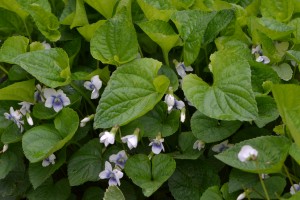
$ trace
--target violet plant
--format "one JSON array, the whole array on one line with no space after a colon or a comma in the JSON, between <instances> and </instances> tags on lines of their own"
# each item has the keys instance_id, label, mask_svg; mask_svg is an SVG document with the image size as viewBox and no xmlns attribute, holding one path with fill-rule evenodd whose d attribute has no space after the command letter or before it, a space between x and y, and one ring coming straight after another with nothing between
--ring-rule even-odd
<instances>
[{"instance_id":1,"label":"violet plant","mask_svg":"<svg viewBox=\"0 0 300 200\"><path fill-rule=\"evenodd\" d=\"M0 4L0 199L59 200L83 199L130 200L154 199L199 200L286 199L295 200L300 199L300 136L300 67L300 2L296 0L95 0L40 0L36 1L2 0Z\"/></svg>"}]
</instances>

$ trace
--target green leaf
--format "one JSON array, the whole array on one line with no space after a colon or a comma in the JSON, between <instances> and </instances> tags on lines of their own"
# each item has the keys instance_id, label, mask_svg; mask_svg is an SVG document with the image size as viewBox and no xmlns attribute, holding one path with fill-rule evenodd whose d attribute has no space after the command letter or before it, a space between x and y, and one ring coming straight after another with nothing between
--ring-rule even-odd
<instances>
[{"instance_id":1,"label":"green leaf","mask_svg":"<svg viewBox=\"0 0 300 200\"><path fill-rule=\"evenodd\" d=\"M285 24L270 18L263 18L265 17L260 18L256 18L252 17L249 21L250 23L249 25L251 32L258 30L265 34L266 35L273 40L278 40L287 37L291 36L290 35L294 30L294 28Z\"/></svg>"},{"instance_id":2,"label":"green leaf","mask_svg":"<svg viewBox=\"0 0 300 200\"><path fill-rule=\"evenodd\" d=\"M276 104L273 98L269 96L265 95L258 95L260 96L256 96L256 100L258 109L258 118L255 120L254 121L256 125L260 128L264 127L267 124L275 120L279 117L279 112L278 112Z\"/></svg>"},{"instance_id":3,"label":"green leaf","mask_svg":"<svg viewBox=\"0 0 300 200\"><path fill-rule=\"evenodd\" d=\"M297 144L293 143L290 148L289 153L290 156L299 164L300 164L300 148Z\"/></svg>"},{"instance_id":4,"label":"green leaf","mask_svg":"<svg viewBox=\"0 0 300 200\"><path fill-rule=\"evenodd\" d=\"M171 19L177 27L178 31L184 42L184 47L183 45L184 51L183 50L184 61L185 65L188 66L193 63L196 59L199 53L203 37L208 24L212 18L216 15L216 12L204 12L196 10L185 10L183 11L178 11L174 13L171 17Z\"/></svg>"},{"instance_id":5,"label":"green leaf","mask_svg":"<svg viewBox=\"0 0 300 200\"><path fill-rule=\"evenodd\" d=\"M51 119L55 117L58 113L53 110L55 109L45 107L44 103L36 103L33 107L33 111L32 113L35 118L42 119Z\"/></svg>"},{"instance_id":6,"label":"green leaf","mask_svg":"<svg viewBox=\"0 0 300 200\"><path fill-rule=\"evenodd\" d=\"M215 156L215 157L228 165L241 170L253 173L275 173L280 172L288 154L289 148L291 144L289 140L285 137L273 136L263 136L241 142L237 144L233 147ZM251 161L241 162L238 158L238 154L244 145L250 145L259 152L255 161Z\"/></svg>"},{"instance_id":7,"label":"green leaf","mask_svg":"<svg viewBox=\"0 0 300 200\"><path fill-rule=\"evenodd\" d=\"M14 81L18 81L27 80L29 75L26 71L19 66L18 65L14 65L9 69L9 73L8 76L9 80Z\"/></svg>"},{"instance_id":8,"label":"green leaf","mask_svg":"<svg viewBox=\"0 0 300 200\"><path fill-rule=\"evenodd\" d=\"M269 198L272 199L277 199L279 195L281 195L284 190L286 185L286 181L284 177L276 176L272 176L268 178L264 180L263 179L267 192L268 190ZM264 194L264 191L260 182L253 186L253 189L255 192L250 193L249 197L255 199L264 199L267 197L262 198L261 194Z\"/></svg>"},{"instance_id":9,"label":"green leaf","mask_svg":"<svg viewBox=\"0 0 300 200\"><path fill-rule=\"evenodd\" d=\"M191 129L194 136L198 139L202 140L207 143L210 143L220 141L226 138L227 138L236 132L242 124L240 121L221 121L207 117L197 110L193 115L191 119Z\"/></svg>"},{"instance_id":10,"label":"green leaf","mask_svg":"<svg viewBox=\"0 0 300 200\"><path fill-rule=\"evenodd\" d=\"M0 52L0 62L4 62L8 63L13 64L13 59L19 55L25 53L26 53L28 44L29 42L28 38L21 36L14 36L10 37L6 40L4 42L1 47Z\"/></svg>"},{"instance_id":11,"label":"green leaf","mask_svg":"<svg viewBox=\"0 0 300 200\"><path fill-rule=\"evenodd\" d=\"M293 33L291 34L293 35L292 39L295 44L299 44L300 42L300 18L294 18L296 19L292 19L288 24L288 26L293 27L294 29Z\"/></svg>"},{"instance_id":12,"label":"green leaf","mask_svg":"<svg viewBox=\"0 0 300 200\"><path fill-rule=\"evenodd\" d=\"M150 21L147 21L138 23L138 26L155 42L161 47L166 60L166 58L170 50L177 45L179 39L179 35L175 33L175 32L170 24L164 21L158 20L154 20Z\"/></svg>"},{"instance_id":13,"label":"green leaf","mask_svg":"<svg viewBox=\"0 0 300 200\"><path fill-rule=\"evenodd\" d=\"M172 0L172 4L176 7L177 10L183 10L181 9L188 10L188 8L192 6L195 2L195 0Z\"/></svg>"},{"instance_id":14,"label":"green leaf","mask_svg":"<svg viewBox=\"0 0 300 200\"><path fill-rule=\"evenodd\" d=\"M258 175L258 174L249 173L247 172L241 171L237 169L233 168L230 173L229 178L228 189L229 193L232 193L240 190L244 190L246 188L251 188L258 183L260 183L260 181Z\"/></svg>"},{"instance_id":15,"label":"green leaf","mask_svg":"<svg viewBox=\"0 0 300 200\"><path fill-rule=\"evenodd\" d=\"M145 115L138 119L139 123L143 126L144 132L143 137L148 137L152 138L157 136L156 135L160 132L161 133L163 138L164 137L169 136L176 132L179 126L179 122L180 112L177 110L172 111L170 114L168 114L167 107L166 103L162 102L160 102L149 112Z\"/></svg>"},{"instance_id":16,"label":"green leaf","mask_svg":"<svg viewBox=\"0 0 300 200\"><path fill-rule=\"evenodd\" d=\"M125 198L121 190L116 186L109 186L106 191L104 195L104 196L103 200L125 200Z\"/></svg>"},{"instance_id":17,"label":"green leaf","mask_svg":"<svg viewBox=\"0 0 300 200\"><path fill-rule=\"evenodd\" d=\"M21 18L15 13L9 10L8 10L1 8L0 9L0 28L1 26L0 33L0 38L3 39L12 35L19 34L21 35L24 34L25 30L23 22Z\"/></svg>"},{"instance_id":18,"label":"green leaf","mask_svg":"<svg viewBox=\"0 0 300 200\"><path fill-rule=\"evenodd\" d=\"M5 128L2 135L1 136L1 142L3 142L5 144L15 143L20 141L22 140L22 136L23 136L21 132L20 131L20 130L15 123L10 124L6 129Z\"/></svg>"},{"instance_id":19,"label":"green leaf","mask_svg":"<svg viewBox=\"0 0 300 200\"><path fill-rule=\"evenodd\" d=\"M300 51L299 51L290 50L286 52L288 56L289 57L293 59L293 60L297 62L299 69L300 71L300 64L299 66L300 62Z\"/></svg>"},{"instance_id":20,"label":"green leaf","mask_svg":"<svg viewBox=\"0 0 300 200\"><path fill-rule=\"evenodd\" d=\"M42 34L49 40L54 42L60 39L61 35L59 31L58 30L60 25L58 20L56 16L49 11L44 9L43 7L37 4L30 4L27 8L27 10L30 14L34 20L37 27Z\"/></svg>"},{"instance_id":21,"label":"green leaf","mask_svg":"<svg viewBox=\"0 0 300 200\"><path fill-rule=\"evenodd\" d=\"M173 12L175 12L175 8L172 6L171 1L167 0L137 0L138 3L140 7L143 11L148 20L157 20L168 21Z\"/></svg>"},{"instance_id":22,"label":"green leaf","mask_svg":"<svg viewBox=\"0 0 300 200\"><path fill-rule=\"evenodd\" d=\"M293 14L294 8L294 4L293 0L263 0L261 1L260 10L263 17L272 18L276 19L277 21L284 22L288 22L291 18Z\"/></svg>"},{"instance_id":23,"label":"green leaf","mask_svg":"<svg viewBox=\"0 0 300 200\"><path fill-rule=\"evenodd\" d=\"M250 121L257 118L258 113L256 103L251 85L251 74L250 67L246 61L236 53L233 53L229 50L225 50L212 54L211 59L212 70L214 77L214 82L212 86L209 85L196 75L190 74L184 77L182 87L186 97L200 112L211 118L222 120L231 120Z\"/></svg>"},{"instance_id":24,"label":"green leaf","mask_svg":"<svg viewBox=\"0 0 300 200\"><path fill-rule=\"evenodd\" d=\"M173 69L165 65L163 65L158 72L158 74L163 75L165 75L170 81L170 87L172 87L173 91L176 91L178 89L179 85L178 77L176 73L175 73Z\"/></svg>"},{"instance_id":25,"label":"green leaf","mask_svg":"<svg viewBox=\"0 0 300 200\"><path fill-rule=\"evenodd\" d=\"M289 81L291 79L293 75L293 71L290 65L286 63L283 63L278 66L274 65L272 66L273 70L277 72L278 76L283 80L285 81Z\"/></svg>"},{"instance_id":26,"label":"green leaf","mask_svg":"<svg viewBox=\"0 0 300 200\"><path fill-rule=\"evenodd\" d=\"M90 24L77 28L78 32L88 41L90 41L93 37L97 29L101 26L107 21L105 20L100 20L95 23L91 24Z\"/></svg>"},{"instance_id":27,"label":"green leaf","mask_svg":"<svg viewBox=\"0 0 300 200\"><path fill-rule=\"evenodd\" d=\"M23 10L18 2L19 1L14 0L10 0L8 1L1 1L0 3L0 7L4 8L5 9L9 10L19 15L22 19L23 20L25 21L26 17L27 19L28 14L27 12Z\"/></svg>"},{"instance_id":28,"label":"green leaf","mask_svg":"<svg viewBox=\"0 0 300 200\"><path fill-rule=\"evenodd\" d=\"M76 0L76 8L74 17L72 23L70 27L71 29L78 26L82 26L87 25L89 24L87 16L85 9L83 0Z\"/></svg>"},{"instance_id":29,"label":"green leaf","mask_svg":"<svg viewBox=\"0 0 300 200\"><path fill-rule=\"evenodd\" d=\"M19 82L14 83L8 86L1 89L0 90L0 100L13 100L30 102L34 102L34 95L35 85L35 81L36 80L32 79L31 80Z\"/></svg>"},{"instance_id":30,"label":"green leaf","mask_svg":"<svg viewBox=\"0 0 300 200\"><path fill-rule=\"evenodd\" d=\"M45 50L35 51L22 54L16 57L13 61L20 66L25 70L32 75L38 80L44 84L48 86L53 88L69 84L71 80L71 76L68 56L64 50L57 48L51 48L53 49Z\"/></svg>"},{"instance_id":31,"label":"green leaf","mask_svg":"<svg viewBox=\"0 0 300 200\"><path fill-rule=\"evenodd\" d=\"M103 0L96 0L98 1L90 0L83 0L93 8L103 15L104 17L108 19L112 17L114 10L115 5L117 2L117 0L109 0L111 1Z\"/></svg>"},{"instance_id":32,"label":"green leaf","mask_svg":"<svg viewBox=\"0 0 300 200\"><path fill-rule=\"evenodd\" d=\"M30 9L28 8L33 4L37 5L41 7L48 12L51 12L51 6L49 2L47 1L49 0L16 0L18 3L19 4L26 10L26 9Z\"/></svg>"},{"instance_id":33,"label":"green leaf","mask_svg":"<svg viewBox=\"0 0 300 200\"><path fill-rule=\"evenodd\" d=\"M249 62L250 66L251 64L251 80L252 88L255 93L265 93L265 90L263 86L265 82L270 82L275 84L280 82L280 79L275 71L271 68L261 63L255 62L257 61Z\"/></svg>"},{"instance_id":34,"label":"green leaf","mask_svg":"<svg viewBox=\"0 0 300 200\"><path fill-rule=\"evenodd\" d=\"M8 150L5 152L0 154L0 166L1 164L0 171L0 179L4 179L8 174L11 171L17 166L19 161L18 159L20 159L17 153L22 151L19 145L9 145L9 150Z\"/></svg>"},{"instance_id":35,"label":"green leaf","mask_svg":"<svg viewBox=\"0 0 300 200\"><path fill-rule=\"evenodd\" d=\"M94 58L100 60L102 63L118 65L126 63L136 58L138 54L138 45L136 33L132 23L131 22L125 12L122 12L117 14L112 18L108 20L102 25L97 29L94 35L91 40L91 53Z\"/></svg>"},{"instance_id":36,"label":"green leaf","mask_svg":"<svg viewBox=\"0 0 300 200\"><path fill-rule=\"evenodd\" d=\"M207 44L213 41L222 30L227 27L230 22L234 19L235 15L233 10L222 10L218 12L217 13L208 24L207 28L205 32L203 40L204 44Z\"/></svg>"},{"instance_id":37,"label":"green leaf","mask_svg":"<svg viewBox=\"0 0 300 200\"><path fill-rule=\"evenodd\" d=\"M73 154L68 163L68 178L71 186L75 186L80 185L88 181L95 181L99 180L99 174L102 170L103 169L102 162L102 146L99 141L99 139L95 139L91 140L83 146L76 152Z\"/></svg>"},{"instance_id":38,"label":"green leaf","mask_svg":"<svg viewBox=\"0 0 300 200\"><path fill-rule=\"evenodd\" d=\"M176 163L170 156L163 154L153 156L151 162L147 155L141 154L137 154L130 157L127 161L125 167L126 176L127 174L131 178L134 183L143 189L143 194L148 197L156 191L173 173L176 167Z\"/></svg>"},{"instance_id":39,"label":"green leaf","mask_svg":"<svg viewBox=\"0 0 300 200\"><path fill-rule=\"evenodd\" d=\"M220 181L218 176L216 172L208 164L204 162L192 161L187 161L186 160L177 162L176 170L168 182L169 188L171 192L175 199L190 200L200 199L205 190L211 186L219 185Z\"/></svg>"},{"instance_id":40,"label":"green leaf","mask_svg":"<svg viewBox=\"0 0 300 200\"><path fill-rule=\"evenodd\" d=\"M49 181L30 193L27 196L29 200L67 200L71 193L71 189L70 187L67 179L62 179L55 183L55 184Z\"/></svg>"},{"instance_id":41,"label":"green leaf","mask_svg":"<svg viewBox=\"0 0 300 200\"><path fill-rule=\"evenodd\" d=\"M162 63L152 59L144 58L135 60L120 67L113 73L103 93L96 111L94 123L94 128L108 128L117 125L124 125L148 112L157 104L164 94L168 87L169 80L166 77L161 83L163 87L158 90L162 92L157 91L153 82L157 76L157 73ZM132 95L127 95L129 90Z\"/></svg>"},{"instance_id":42,"label":"green leaf","mask_svg":"<svg viewBox=\"0 0 300 200\"><path fill-rule=\"evenodd\" d=\"M295 85L289 84L284 85L276 84L278 85L273 85L272 90L273 95L279 111L281 117L283 121L287 126L296 144L300 146L300 109L299 105L300 91L300 87L299 85Z\"/></svg>"},{"instance_id":43,"label":"green leaf","mask_svg":"<svg viewBox=\"0 0 300 200\"><path fill-rule=\"evenodd\" d=\"M217 186L211 186L213 187L209 187L203 194L200 199L201 200L223 200L221 192L219 191L219 187Z\"/></svg>"},{"instance_id":44,"label":"green leaf","mask_svg":"<svg viewBox=\"0 0 300 200\"><path fill-rule=\"evenodd\" d=\"M38 188L41 184L45 182L50 176L64 164L66 160L66 150L64 149L57 154L59 155L56 155L55 164L52 165L52 164L46 167L43 167L41 162L35 163L29 163L28 174L29 172L29 177L30 181L33 186L34 189Z\"/></svg>"},{"instance_id":45,"label":"green leaf","mask_svg":"<svg viewBox=\"0 0 300 200\"><path fill-rule=\"evenodd\" d=\"M23 135L22 144L23 150L25 155L29 161L33 163L38 162L42 160L61 148L72 138L75 133L77 129L79 124L79 120L78 116L76 112L69 108L64 108L56 117L54 121L55 126L47 124L40 125L30 129Z\"/></svg>"}]
</instances>

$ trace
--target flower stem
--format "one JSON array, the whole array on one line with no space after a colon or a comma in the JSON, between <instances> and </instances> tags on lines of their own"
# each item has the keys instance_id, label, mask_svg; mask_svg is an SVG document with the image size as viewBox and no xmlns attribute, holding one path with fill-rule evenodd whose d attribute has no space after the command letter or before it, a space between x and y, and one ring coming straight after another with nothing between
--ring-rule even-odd
<instances>
[{"instance_id":1,"label":"flower stem","mask_svg":"<svg viewBox=\"0 0 300 200\"><path fill-rule=\"evenodd\" d=\"M260 174L258 174L261 184L265 194L267 200L270 200L270 198L265 185L263 180Z\"/></svg>"},{"instance_id":2,"label":"flower stem","mask_svg":"<svg viewBox=\"0 0 300 200\"><path fill-rule=\"evenodd\" d=\"M163 50L163 54L164 60L167 66L171 66L169 64L168 52L167 52Z\"/></svg>"},{"instance_id":3,"label":"flower stem","mask_svg":"<svg viewBox=\"0 0 300 200\"><path fill-rule=\"evenodd\" d=\"M286 166L284 165L283 165L286 175L287 176L289 181L291 185L294 189L296 192L297 190L295 188L292 180L289 172Z\"/></svg>"},{"instance_id":4,"label":"flower stem","mask_svg":"<svg viewBox=\"0 0 300 200\"><path fill-rule=\"evenodd\" d=\"M6 74L8 75L8 71L1 65L0 64L0 69Z\"/></svg>"},{"instance_id":5,"label":"flower stem","mask_svg":"<svg viewBox=\"0 0 300 200\"><path fill-rule=\"evenodd\" d=\"M96 108L95 106L88 96L83 92L81 90L77 85L71 82L70 84L79 94L83 96L83 97L88 103L92 108L95 112Z\"/></svg>"}]
</instances>

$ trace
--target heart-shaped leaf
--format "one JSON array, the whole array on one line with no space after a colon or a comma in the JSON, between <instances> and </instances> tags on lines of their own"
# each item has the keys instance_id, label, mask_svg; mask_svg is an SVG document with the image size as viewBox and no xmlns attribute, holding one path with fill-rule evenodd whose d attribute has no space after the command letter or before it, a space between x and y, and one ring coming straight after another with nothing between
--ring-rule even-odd
<instances>
[{"instance_id":1,"label":"heart-shaped leaf","mask_svg":"<svg viewBox=\"0 0 300 200\"><path fill-rule=\"evenodd\" d=\"M218 52L212 55L211 58L212 71L214 76L214 82L212 86L205 82L200 78L194 74L190 74L184 77L182 86L186 97L200 112L212 118L223 120L231 120L250 121L256 119L258 113L256 103L251 85L251 74L250 67L245 59L239 56L237 52L226 49Z\"/></svg>"},{"instance_id":2,"label":"heart-shaped leaf","mask_svg":"<svg viewBox=\"0 0 300 200\"><path fill-rule=\"evenodd\" d=\"M26 53L28 44L29 43L29 39L25 37L21 36L13 36L11 37L10 37L6 40L4 42L1 47L0 52L0 62L4 62L12 64L14 63L13 60L16 57L21 54Z\"/></svg>"},{"instance_id":3,"label":"heart-shaped leaf","mask_svg":"<svg viewBox=\"0 0 300 200\"><path fill-rule=\"evenodd\" d=\"M79 120L78 116L76 112L69 108L64 108L56 117L54 121L55 126L48 124L44 124L33 128L27 131L24 135L22 141L22 145L24 153L28 160L33 163L40 161L52 154L54 152L60 149L72 138L75 133L77 129L79 124Z\"/></svg>"},{"instance_id":4,"label":"heart-shaped leaf","mask_svg":"<svg viewBox=\"0 0 300 200\"><path fill-rule=\"evenodd\" d=\"M105 192L103 200L125 200L125 198L121 190L116 186L109 186L107 190Z\"/></svg>"},{"instance_id":5,"label":"heart-shaped leaf","mask_svg":"<svg viewBox=\"0 0 300 200\"><path fill-rule=\"evenodd\" d=\"M167 22L169 19L172 13L176 11L171 2L172 1L166 0L137 0L138 3L140 7L143 11L148 20L162 20Z\"/></svg>"},{"instance_id":6,"label":"heart-shaped leaf","mask_svg":"<svg viewBox=\"0 0 300 200\"><path fill-rule=\"evenodd\" d=\"M99 144L99 139L92 139L76 152L74 153L69 161L68 166L68 176L71 187L72 186L80 185L88 181L97 181L99 178L99 174L102 170L102 147L100 143Z\"/></svg>"},{"instance_id":7,"label":"heart-shaped leaf","mask_svg":"<svg viewBox=\"0 0 300 200\"><path fill-rule=\"evenodd\" d=\"M69 63L69 59L67 53L63 49L55 48L51 48L53 49L35 51L22 54L13 59L14 63L18 64L25 70L32 75L38 80L44 84L48 86L53 88L69 84L71 80L71 75Z\"/></svg>"},{"instance_id":8,"label":"heart-shaped leaf","mask_svg":"<svg viewBox=\"0 0 300 200\"><path fill-rule=\"evenodd\" d=\"M138 154L129 158L126 163L125 167L125 171L127 175L131 178L134 183L143 189L143 194L148 197L152 194L172 175L175 170L176 166L174 159L167 155L161 154L153 156L152 160L150 161L147 155L142 154Z\"/></svg>"},{"instance_id":9,"label":"heart-shaped leaf","mask_svg":"<svg viewBox=\"0 0 300 200\"><path fill-rule=\"evenodd\" d=\"M32 79L31 80L19 82L17 82L6 87L0 89L0 100L13 100L30 102L34 102L34 95L35 85L35 81L36 80Z\"/></svg>"},{"instance_id":10,"label":"heart-shaped leaf","mask_svg":"<svg viewBox=\"0 0 300 200\"><path fill-rule=\"evenodd\" d=\"M162 75L157 76L157 73L162 63L152 59L144 58L135 60L120 67L113 73L103 93L96 111L94 123L94 128L107 128L112 127L115 125L124 125L150 111L158 102L163 96L169 85L169 79ZM129 90L131 95L128 95Z\"/></svg>"},{"instance_id":11,"label":"heart-shaped leaf","mask_svg":"<svg viewBox=\"0 0 300 200\"><path fill-rule=\"evenodd\" d=\"M207 143L215 142L220 141L228 137L236 132L242 124L240 121L221 121L207 117L200 112L198 111L196 112L195 112L191 119L191 128L193 133L195 137Z\"/></svg>"},{"instance_id":12,"label":"heart-shaped leaf","mask_svg":"<svg viewBox=\"0 0 300 200\"><path fill-rule=\"evenodd\" d=\"M263 136L241 142L237 144L229 149L215 156L215 157L228 165L241 170L254 173L275 173L280 172L288 154L291 143L286 137L272 136ZM257 150L258 154L256 160L252 160L243 162L238 159L238 154L243 146L248 145Z\"/></svg>"},{"instance_id":13,"label":"heart-shaped leaf","mask_svg":"<svg viewBox=\"0 0 300 200\"><path fill-rule=\"evenodd\" d=\"M99 60L103 63L117 65L123 64L128 62L136 58L138 54L138 45L136 33L132 23L128 18L125 12L120 12L112 18L108 20L102 25L97 29L94 35L91 40L91 53L94 58Z\"/></svg>"}]
</instances>

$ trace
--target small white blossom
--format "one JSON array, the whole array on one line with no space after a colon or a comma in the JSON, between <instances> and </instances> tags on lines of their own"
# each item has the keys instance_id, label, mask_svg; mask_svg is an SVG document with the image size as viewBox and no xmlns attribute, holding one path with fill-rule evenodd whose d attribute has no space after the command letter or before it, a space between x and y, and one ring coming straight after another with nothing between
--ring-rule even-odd
<instances>
[{"instance_id":1,"label":"small white blossom","mask_svg":"<svg viewBox=\"0 0 300 200\"><path fill-rule=\"evenodd\" d=\"M297 192L300 191L300 183L298 184L293 184L290 188L290 194L293 195Z\"/></svg>"},{"instance_id":2,"label":"small white blossom","mask_svg":"<svg viewBox=\"0 0 300 200\"><path fill-rule=\"evenodd\" d=\"M152 142L148 145L151 146L152 146L152 152L155 154L159 154L162 150L165 151L164 148L163 144L161 144L165 141L164 140L160 135L158 136L154 139L152 139Z\"/></svg>"},{"instance_id":3,"label":"small white blossom","mask_svg":"<svg viewBox=\"0 0 300 200\"><path fill-rule=\"evenodd\" d=\"M115 163L115 165L121 167L119 168L124 169L124 167L128 158L124 150L121 151L116 154L114 154L109 157L109 161Z\"/></svg>"},{"instance_id":4,"label":"small white blossom","mask_svg":"<svg viewBox=\"0 0 300 200\"><path fill-rule=\"evenodd\" d=\"M181 111L181 115L180 118L181 122L184 122L185 120L185 106L184 102L180 100L176 100L174 96L175 95L170 94L166 94L165 97L164 103L165 102L167 104L168 108L168 113L170 113L173 109L177 109Z\"/></svg>"},{"instance_id":5,"label":"small white blossom","mask_svg":"<svg viewBox=\"0 0 300 200\"><path fill-rule=\"evenodd\" d=\"M185 66L184 62L178 62L178 61L174 59L173 61L176 66L175 67L178 74L181 78L183 78L187 75L186 72L190 72L194 70L193 69L191 66Z\"/></svg>"},{"instance_id":6,"label":"small white blossom","mask_svg":"<svg viewBox=\"0 0 300 200\"><path fill-rule=\"evenodd\" d=\"M85 126L87 122L91 121L94 117L94 115L91 115L86 117L80 121L80 127L84 127Z\"/></svg>"},{"instance_id":7,"label":"small white blossom","mask_svg":"<svg viewBox=\"0 0 300 200\"><path fill-rule=\"evenodd\" d=\"M102 86L102 82L99 77L99 75L96 75L91 78L91 81L88 81L84 82L84 87L87 89L92 91L91 98L92 99L97 99L99 96L99 91Z\"/></svg>"},{"instance_id":8,"label":"small white blossom","mask_svg":"<svg viewBox=\"0 0 300 200\"><path fill-rule=\"evenodd\" d=\"M115 185L119 185L120 187L120 180L123 176L123 173L118 169L116 169L112 170L112 167L110 163L106 161L105 164L105 170L100 173L99 176L100 179L109 179L109 186Z\"/></svg>"},{"instance_id":9,"label":"small white blossom","mask_svg":"<svg viewBox=\"0 0 300 200\"><path fill-rule=\"evenodd\" d=\"M33 121L30 115L30 108L32 104L33 103L26 102L22 102L18 104L23 106L21 107L20 111L24 117L25 115L28 123L28 124L32 126L33 125Z\"/></svg>"},{"instance_id":10,"label":"small white blossom","mask_svg":"<svg viewBox=\"0 0 300 200\"><path fill-rule=\"evenodd\" d=\"M262 54L262 50L260 45L256 45L258 46L253 46L252 49L252 54Z\"/></svg>"},{"instance_id":11,"label":"small white blossom","mask_svg":"<svg viewBox=\"0 0 300 200\"><path fill-rule=\"evenodd\" d=\"M259 56L256 58L256 62L263 62L261 63L266 64L270 63L270 59L266 56Z\"/></svg>"},{"instance_id":12,"label":"small white blossom","mask_svg":"<svg viewBox=\"0 0 300 200\"><path fill-rule=\"evenodd\" d=\"M121 138L121 139L123 143L127 143L128 148L131 150L132 148L136 148L138 143L138 139L137 135L133 135L135 134L131 135L128 135Z\"/></svg>"},{"instance_id":13,"label":"small white blossom","mask_svg":"<svg viewBox=\"0 0 300 200\"><path fill-rule=\"evenodd\" d=\"M138 138L140 130L139 128L136 128L133 134L131 135L127 135L121 138L121 139L123 143L127 143L128 148L131 150L132 148L136 148L138 143Z\"/></svg>"},{"instance_id":14,"label":"small white blossom","mask_svg":"<svg viewBox=\"0 0 300 200\"><path fill-rule=\"evenodd\" d=\"M63 107L68 105L70 104L70 100L62 90L60 89L56 91L56 90L50 88L46 88L45 90L44 88L44 95L46 99L45 103L45 107L51 108L52 107L57 112L59 112Z\"/></svg>"},{"instance_id":15,"label":"small white blossom","mask_svg":"<svg viewBox=\"0 0 300 200\"><path fill-rule=\"evenodd\" d=\"M2 152L3 153L7 151L8 149L8 144L4 144L2 150L1 152L0 150L0 154Z\"/></svg>"},{"instance_id":16,"label":"small white blossom","mask_svg":"<svg viewBox=\"0 0 300 200\"><path fill-rule=\"evenodd\" d=\"M45 102L45 99L43 95L43 90L44 90L39 83L38 85L37 83L36 87L36 91L34 92L34 96L35 102Z\"/></svg>"},{"instance_id":17,"label":"small white blossom","mask_svg":"<svg viewBox=\"0 0 300 200\"><path fill-rule=\"evenodd\" d=\"M103 131L105 132L101 132L99 135L100 139L100 143L104 143L105 147L106 147L110 144L114 144L115 140L115 133L114 133L107 131Z\"/></svg>"},{"instance_id":18,"label":"small white blossom","mask_svg":"<svg viewBox=\"0 0 300 200\"><path fill-rule=\"evenodd\" d=\"M264 179L268 179L270 176L267 174L260 174L261 178Z\"/></svg>"},{"instance_id":19,"label":"small white blossom","mask_svg":"<svg viewBox=\"0 0 300 200\"><path fill-rule=\"evenodd\" d=\"M43 45L45 49L51 49L51 45L45 41L43 41L42 44Z\"/></svg>"},{"instance_id":20,"label":"small white blossom","mask_svg":"<svg viewBox=\"0 0 300 200\"><path fill-rule=\"evenodd\" d=\"M242 200L246 197L246 193L244 192L240 194L237 198L237 200Z\"/></svg>"},{"instance_id":21,"label":"small white blossom","mask_svg":"<svg viewBox=\"0 0 300 200\"><path fill-rule=\"evenodd\" d=\"M212 147L212 151L216 152L217 153L223 152L224 151L233 146L233 144L229 144L228 141L229 140L226 140L224 141L219 144L215 145Z\"/></svg>"},{"instance_id":22,"label":"small white blossom","mask_svg":"<svg viewBox=\"0 0 300 200\"><path fill-rule=\"evenodd\" d=\"M53 154L50 155L50 156L42 161L42 166L45 167L49 166L50 164L54 165L55 163L56 156Z\"/></svg>"},{"instance_id":23,"label":"small white blossom","mask_svg":"<svg viewBox=\"0 0 300 200\"><path fill-rule=\"evenodd\" d=\"M241 149L239 153L238 154L238 158L241 162L245 162L250 160L254 160L256 159L258 154L257 150L253 148L249 145L244 145Z\"/></svg>"},{"instance_id":24,"label":"small white blossom","mask_svg":"<svg viewBox=\"0 0 300 200\"><path fill-rule=\"evenodd\" d=\"M22 133L24 129L23 128L24 121L20 120L22 119L22 115L20 111L18 110L15 111L12 106L11 108L10 106L10 113L4 113L5 118L14 122L18 127L21 131Z\"/></svg>"},{"instance_id":25,"label":"small white blossom","mask_svg":"<svg viewBox=\"0 0 300 200\"><path fill-rule=\"evenodd\" d=\"M200 152L202 148L203 149L205 146L205 142L204 142L201 140L196 140L194 144L193 145L193 149L198 149Z\"/></svg>"}]
</instances>

